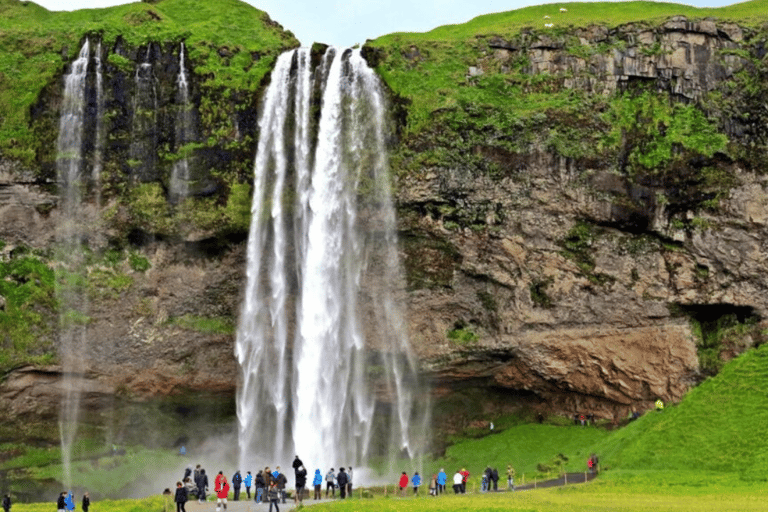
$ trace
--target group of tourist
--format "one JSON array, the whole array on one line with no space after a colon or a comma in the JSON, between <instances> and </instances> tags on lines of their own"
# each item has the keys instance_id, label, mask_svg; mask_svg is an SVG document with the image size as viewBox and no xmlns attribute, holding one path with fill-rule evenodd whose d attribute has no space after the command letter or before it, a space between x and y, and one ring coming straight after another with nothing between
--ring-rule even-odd
<instances>
[{"instance_id":1,"label":"group of tourist","mask_svg":"<svg viewBox=\"0 0 768 512\"><path fill-rule=\"evenodd\" d=\"M230 488L234 491L234 501L240 500L241 488L245 487L246 499L251 500L251 488L254 488L253 498L256 503L270 503L270 512L273 507L279 512L279 503L286 503L288 480L279 465L273 471L270 466L258 471L255 476L248 470L244 477L238 469L231 478L231 484L220 470L214 481L214 491L217 496L216 512L227 509L227 500ZM191 496L196 497L200 503L204 502L209 488L209 480L205 470L198 464L194 471L191 466L186 468L183 478L178 482L175 497L178 512L186 512L184 506ZM321 499L323 482L326 484L325 497L335 497L338 488L341 500L352 494L352 467L342 468L336 473L333 467L323 476L320 469L316 469L312 482L315 500ZM308 472L298 455L293 462L297 502L302 502L307 487Z\"/></svg>"},{"instance_id":2,"label":"group of tourist","mask_svg":"<svg viewBox=\"0 0 768 512\"><path fill-rule=\"evenodd\" d=\"M409 486L409 482L412 486L414 495L418 496L420 487L422 483L422 479L418 472L415 472L413 476L409 479L407 472L403 471L399 479L398 485L402 496L406 496L406 490ZM438 473L433 474L429 482L429 495L436 496L445 492L448 476L442 467ZM466 468L461 468L452 476L453 488L455 494L466 494L466 485L470 475ZM483 474L481 491L485 491L490 490L492 485L494 491L498 491L498 486L499 474L496 468L492 468L488 466ZM508 490L514 490L514 483L515 471L511 465L507 465L507 476Z\"/></svg>"}]
</instances>

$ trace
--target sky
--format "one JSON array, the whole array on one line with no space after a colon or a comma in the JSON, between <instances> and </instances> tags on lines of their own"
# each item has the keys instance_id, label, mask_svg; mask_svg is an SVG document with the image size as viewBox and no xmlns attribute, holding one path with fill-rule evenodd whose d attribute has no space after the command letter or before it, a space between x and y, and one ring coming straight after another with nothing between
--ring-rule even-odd
<instances>
[{"instance_id":1,"label":"sky","mask_svg":"<svg viewBox=\"0 0 768 512\"><path fill-rule=\"evenodd\" d=\"M553 3L543 0L371 0L243 0L257 8L267 12L271 18L293 33L306 47L316 42L339 46L349 46L393 32L425 32L441 25L463 23L479 15L512 10L526 6ZM104 7L128 3L130 0L32 0L38 4L54 11ZM737 3L741 0L679 0L675 2L701 7L716 7Z\"/></svg>"}]
</instances>

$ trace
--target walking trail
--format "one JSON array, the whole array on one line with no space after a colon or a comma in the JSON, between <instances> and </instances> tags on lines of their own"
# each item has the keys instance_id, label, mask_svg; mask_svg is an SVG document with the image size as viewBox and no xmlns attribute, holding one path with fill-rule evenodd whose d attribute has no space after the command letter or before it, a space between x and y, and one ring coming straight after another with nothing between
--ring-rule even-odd
<instances>
[{"instance_id":1,"label":"walking trail","mask_svg":"<svg viewBox=\"0 0 768 512\"><path fill-rule=\"evenodd\" d=\"M559 478L521 485L515 487L515 492L529 490L536 488L544 488L562 486L570 484L583 483L590 481L596 477L597 473L568 473ZM269 502L257 504L252 500L245 499L241 501L229 501L226 512L266 512L269 508ZM196 501L187 502L186 507L187 512L216 512L216 500L200 504ZM292 499L288 499L285 504L280 503L280 512L289 512L295 509L296 505ZM332 502L337 500L324 498L316 501L309 499L304 500L304 505ZM169 512L175 510L175 504L171 502L168 508ZM509 492L504 488L497 491L488 491L492 493ZM453 494L452 490L449 485L446 489L448 494ZM411 496L410 491L407 496Z\"/></svg>"}]
</instances>

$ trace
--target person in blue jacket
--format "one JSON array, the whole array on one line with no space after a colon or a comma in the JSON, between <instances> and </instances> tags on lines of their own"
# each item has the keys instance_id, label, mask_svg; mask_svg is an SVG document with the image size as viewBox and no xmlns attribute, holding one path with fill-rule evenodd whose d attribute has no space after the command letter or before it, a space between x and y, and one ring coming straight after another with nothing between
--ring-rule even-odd
<instances>
[{"instance_id":1,"label":"person in blue jacket","mask_svg":"<svg viewBox=\"0 0 768 512\"><path fill-rule=\"evenodd\" d=\"M314 476L313 482L314 490L314 500L319 500L322 496L322 487L323 477L320 469L316 469Z\"/></svg>"},{"instance_id":2,"label":"person in blue jacket","mask_svg":"<svg viewBox=\"0 0 768 512\"><path fill-rule=\"evenodd\" d=\"M240 490L242 482L242 477L238 469L231 479L234 491L234 501L239 501Z\"/></svg>"},{"instance_id":3,"label":"person in blue jacket","mask_svg":"<svg viewBox=\"0 0 768 512\"><path fill-rule=\"evenodd\" d=\"M447 480L447 475L444 470L444 468L441 468L440 471L437 476L437 483L438 485L437 490L437 494L440 494L445 492L445 487Z\"/></svg>"},{"instance_id":4,"label":"person in blue jacket","mask_svg":"<svg viewBox=\"0 0 768 512\"><path fill-rule=\"evenodd\" d=\"M252 481L252 475L250 471L248 471L244 479L244 483L246 490L247 495L247 499L250 500L251 498L250 492Z\"/></svg>"},{"instance_id":5,"label":"person in blue jacket","mask_svg":"<svg viewBox=\"0 0 768 512\"><path fill-rule=\"evenodd\" d=\"M414 495L418 495L419 486L421 485L421 478L418 472L415 472L413 477L412 478L412 482L414 491Z\"/></svg>"}]
</instances>

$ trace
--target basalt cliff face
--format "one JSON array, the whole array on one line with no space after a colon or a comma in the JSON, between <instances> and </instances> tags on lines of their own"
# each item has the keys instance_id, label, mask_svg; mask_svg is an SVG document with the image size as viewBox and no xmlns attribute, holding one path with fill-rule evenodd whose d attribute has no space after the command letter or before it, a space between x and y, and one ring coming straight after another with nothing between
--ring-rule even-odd
<instances>
[{"instance_id":1,"label":"basalt cliff face","mask_svg":"<svg viewBox=\"0 0 768 512\"><path fill-rule=\"evenodd\" d=\"M724 359L767 339L768 289L768 113L760 91L766 86L765 32L715 20L671 19L662 24L549 31L526 30L513 37L486 35L475 39L455 88L474 92L497 82L531 97L576 98L486 124L496 113L468 100L432 111L430 121L416 131L407 128L415 103L386 71L400 66L417 77L439 53L440 45L404 43L397 48L370 43L364 53L392 89L392 106L398 125L392 160L407 292L404 298L411 341L438 398L436 419L459 429L475 417L526 407L544 413L591 413L612 420L649 407L656 398L674 402ZM107 146L108 181L92 243L95 255L88 269L92 307L87 320L92 341L88 371L78 380L87 404L97 411L114 396L133 401L191 391L221 392L232 401L237 382L234 335L244 281L248 175L255 146L258 92L204 88L191 56L190 83L201 143L194 147L199 187L191 192L191 209L172 208L165 199L171 165L180 152L173 142L173 99L178 69L177 44L132 47L116 44L102 51L121 55L105 72L112 137ZM61 99L61 73L41 90L29 122L52 143L31 162L20 163L4 156L0 170L1 253L7 264L31 252L55 268L52 251L59 212L53 172L57 113ZM58 322L56 303L30 303L42 316L29 362L22 356L0 385L0 407L18 417L56 418L59 367L34 357L56 350ZM133 70L148 59L156 64L159 102L154 167L130 159ZM674 122L684 117L702 130L690 134ZM20 286L36 277L9 274L5 281ZM222 46L214 51L230 66L233 50ZM648 161L662 147L663 159ZM0 303L10 315L10 297ZM249 54L251 66L262 56Z\"/></svg>"}]
</instances>

